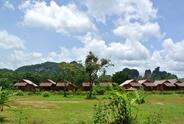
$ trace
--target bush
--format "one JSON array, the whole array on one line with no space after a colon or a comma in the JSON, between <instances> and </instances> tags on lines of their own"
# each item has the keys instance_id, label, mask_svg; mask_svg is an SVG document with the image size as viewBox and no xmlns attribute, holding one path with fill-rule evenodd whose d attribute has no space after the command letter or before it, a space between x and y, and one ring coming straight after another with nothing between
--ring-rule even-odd
<instances>
[{"instance_id":1,"label":"bush","mask_svg":"<svg viewBox=\"0 0 184 124\"><path fill-rule=\"evenodd\" d=\"M112 85L113 89L119 91L124 92L124 89L123 88L119 86L120 85L116 83L112 83Z\"/></svg>"},{"instance_id":2,"label":"bush","mask_svg":"<svg viewBox=\"0 0 184 124\"><path fill-rule=\"evenodd\" d=\"M109 85L106 87L105 86L105 90L108 91L112 91L113 89L113 87Z\"/></svg>"},{"instance_id":3,"label":"bush","mask_svg":"<svg viewBox=\"0 0 184 124\"><path fill-rule=\"evenodd\" d=\"M93 87L93 94L96 95L104 95L105 91L105 88L103 87L99 87L101 86L97 85Z\"/></svg>"},{"instance_id":4,"label":"bush","mask_svg":"<svg viewBox=\"0 0 184 124\"><path fill-rule=\"evenodd\" d=\"M50 95L51 94L47 91L46 91L42 93L42 96L45 97L49 97Z\"/></svg>"},{"instance_id":5,"label":"bush","mask_svg":"<svg viewBox=\"0 0 184 124\"><path fill-rule=\"evenodd\" d=\"M12 95L19 96L24 96L25 94L23 91L19 90L17 91Z\"/></svg>"},{"instance_id":6,"label":"bush","mask_svg":"<svg viewBox=\"0 0 184 124\"><path fill-rule=\"evenodd\" d=\"M129 98L127 94L120 92L115 91L117 92L113 92L107 97L107 101L102 104L99 104L95 106L95 113L93 119L94 124L131 124L135 122L136 120L136 116L137 115L133 116L133 108L137 108L135 106L136 104L134 99Z\"/></svg>"},{"instance_id":7,"label":"bush","mask_svg":"<svg viewBox=\"0 0 184 124\"><path fill-rule=\"evenodd\" d=\"M127 93L130 98L135 98L135 102L138 104L142 104L145 103L146 92L142 89L140 89L140 90L132 92L129 92Z\"/></svg>"},{"instance_id":8,"label":"bush","mask_svg":"<svg viewBox=\"0 0 184 124\"><path fill-rule=\"evenodd\" d=\"M161 116L162 114L158 112L157 114L156 112L154 113L149 115L145 121L144 124L161 124L162 122L161 118L163 117Z\"/></svg>"},{"instance_id":9,"label":"bush","mask_svg":"<svg viewBox=\"0 0 184 124\"><path fill-rule=\"evenodd\" d=\"M9 107L8 103L9 101L9 96L10 98L9 92L2 89L2 87L0 87L0 110L2 113L4 106L8 106Z\"/></svg>"}]
</instances>

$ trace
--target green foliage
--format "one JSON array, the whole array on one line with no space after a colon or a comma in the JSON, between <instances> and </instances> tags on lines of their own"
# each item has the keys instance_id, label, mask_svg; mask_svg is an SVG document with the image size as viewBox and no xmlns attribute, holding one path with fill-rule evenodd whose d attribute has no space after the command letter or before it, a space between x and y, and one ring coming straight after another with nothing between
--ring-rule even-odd
<instances>
[{"instance_id":1,"label":"green foliage","mask_svg":"<svg viewBox=\"0 0 184 124\"><path fill-rule=\"evenodd\" d=\"M42 94L43 97L49 97L50 95L51 94L47 91L44 91Z\"/></svg>"},{"instance_id":2,"label":"green foliage","mask_svg":"<svg viewBox=\"0 0 184 124\"><path fill-rule=\"evenodd\" d=\"M99 60L97 56L96 56L90 51L85 60L85 66L86 72L89 76L90 84L90 90L88 96L87 94L87 98L90 98L88 99L92 98L93 86L94 82L97 78L98 77L97 74L100 70L105 70L105 68L112 65L111 63L110 65L110 60L109 60L102 58Z\"/></svg>"},{"instance_id":3,"label":"green foliage","mask_svg":"<svg viewBox=\"0 0 184 124\"><path fill-rule=\"evenodd\" d=\"M16 90L14 94L13 92L13 95L18 96L24 96L25 95L23 91L21 90L17 90L17 92Z\"/></svg>"},{"instance_id":4,"label":"green foliage","mask_svg":"<svg viewBox=\"0 0 184 124\"><path fill-rule=\"evenodd\" d=\"M124 92L124 89L121 87L116 83L112 83L112 86L114 90Z\"/></svg>"},{"instance_id":5,"label":"green foliage","mask_svg":"<svg viewBox=\"0 0 184 124\"><path fill-rule=\"evenodd\" d=\"M149 115L146 119L144 123L145 124L161 124L162 122L162 114L159 112L154 112L154 113Z\"/></svg>"},{"instance_id":6,"label":"green foliage","mask_svg":"<svg viewBox=\"0 0 184 124\"><path fill-rule=\"evenodd\" d=\"M135 100L136 98L129 97L127 94L120 92L119 92L115 91L117 92L112 92L107 98L107 102L102 103L104 104L99 104L95 106L94 123L95 124L131 124L135 122L136 118L137 117L133 115L133 109L136 109L136 104Z\"/></svg>"},{"instance_id":7,"label":"green foliage","mask_svg":"<svg viewBox=\"0 0 184 124\"><path fill-rule=\"evenodd\" d=\"M100 85L95 85L93 90L95 91L96 95L104 95L105 91L105 88L103 87L98 86Z\"/></svg>"},{"instance_id":8,"label":"green foliage","mask_svg":"<svg viewBox=\"0 0 184 124\"><path fill-rule=\"evenodd\" d=\"M145 103L145 99L147 95L146 94L146 93L143 88L139 89L138 91L130 92L128 93L129 97L137 98L136 99L136 101L134 101L138 104L142 104Z\"/></svg>"},{"instance_id":9,"label":"green foliage","mask_svg":"<svg viewBox=\"0 0 184 124\"><path fill-rule=\"evenodd\" d=\"M0 87L0 109L2 113L4 106L8 106L9 107L8 103L9 101L9 93L7 91L3 90L2 91L2 87Z\"/></svg>"},{"instance_id":10,"label":"green foliage","mask_svg":"<svg viewBox=\"0 0 184 124\"><path fill-rule=\"evenodd\" d=\"M115 72L117 73L113 74L112 79L112 81L117 83L120 84L125 81L129 79L130 79L130 78L127 72L119 71L121 72Z\"/></svg>"}]
</instances>

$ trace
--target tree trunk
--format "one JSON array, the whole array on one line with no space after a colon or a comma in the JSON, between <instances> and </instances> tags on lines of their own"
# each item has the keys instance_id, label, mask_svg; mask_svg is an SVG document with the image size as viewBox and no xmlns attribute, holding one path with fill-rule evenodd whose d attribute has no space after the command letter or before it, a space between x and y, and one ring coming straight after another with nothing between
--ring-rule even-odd
<instances>
[{"instance_id":1,"label":"tree trunk","mask_svg":"<svg viewBox=\"0 0 184 124\"><path fill-rule=\"evenodd\" d=\"M90 81L90 89L88 98L91 99L92 97L93 85L93 81Z\"/></svg>"},{"instance_id":2,"label":"tree trunk","mask_svg":"<svg viewBox=\"0 0 184 124\"><path fill-rule=\"evenodd\" d=\"M3 112L3 106L1 106L1 112Z\"/></svg>"}]
</instances>

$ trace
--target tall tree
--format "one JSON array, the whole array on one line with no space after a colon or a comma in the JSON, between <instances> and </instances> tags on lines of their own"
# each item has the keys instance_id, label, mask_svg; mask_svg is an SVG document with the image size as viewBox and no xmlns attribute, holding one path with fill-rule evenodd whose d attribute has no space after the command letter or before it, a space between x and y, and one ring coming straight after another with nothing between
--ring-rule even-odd
<instances>
[{"instance_id":1,"label":"tall tree","mask_svg":"<svg viewBox=\"0 0 184 124\"><path fill-rule=\"evenodd\" d=\"M87 94L87 98L90 98L88 99L92 98L92 94L93 88L94 83L98 76L97 77L97 73L101 70L103 70L107 67L112 65L111 63L110 65L110 60L105 59L103 58L99 60L97 56L96 56L90 51L85 60L85 68L87 73L88 73L90 81L89 80L90 84L90 90L88 96Z\"/></svg>"}]
</instances>

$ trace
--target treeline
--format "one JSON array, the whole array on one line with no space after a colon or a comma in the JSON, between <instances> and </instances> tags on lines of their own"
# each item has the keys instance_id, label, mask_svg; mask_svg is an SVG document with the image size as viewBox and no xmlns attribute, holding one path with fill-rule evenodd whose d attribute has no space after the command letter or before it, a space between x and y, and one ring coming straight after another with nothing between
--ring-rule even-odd
<instances>
[{"instance_id":1,"label":"treeline","mask_svg":"<svg viewBox=\"0 0 184 124\"><path fill-rule=\"evenodd\" d=\"M160 67L155 68L152 72L150 69L146 70L145 71L145 72L143 76L141 76L138 70L134 69L130 69L126 68L121 71L117 72L114 75L113 73L112 80L112 81L120 84L125 81L129 79L139 79L139 80L143 79L147 79L152 81L156 80L171 79L177 79L177 76L173 74L169 73L165 71L160 71Z\"/></svg>"},{"instance_id":2,"label":"treeline","mask_svg":"<svg viewBox=\"0 0 184 124\"><path fill-rule=\"evenodd\" d=\"M29 66L24 66L17 69L15 71L6 69L0 69L0 85L1 87L11 89L13 86L13 84L22 79L26 79L30 80L39 85L39 83L43 80L48 79L52 79L53 81L66 80L67 80L73 83L77 86L80 86L82 82L90 80L88 73L86 73L86 70L84 65L78 62L74 61L69 63L64 62L58 63L50 62L46 62L42 64L31 65ZM129 79L149 79L153 80L164 79L170 79L177 78L177 76L167 72L159 70L159 66L152 71L150 70L146 70L144 76L141 76L138 70L134 69L130 69L126 68L121 71L117 72L112 75L106 75L106 74L105 70L101 75L97 76L96 81L97 82L104 80L115 82L119 84Z\"/></svg>"}]
</instances>

